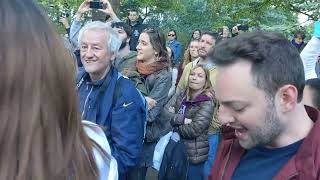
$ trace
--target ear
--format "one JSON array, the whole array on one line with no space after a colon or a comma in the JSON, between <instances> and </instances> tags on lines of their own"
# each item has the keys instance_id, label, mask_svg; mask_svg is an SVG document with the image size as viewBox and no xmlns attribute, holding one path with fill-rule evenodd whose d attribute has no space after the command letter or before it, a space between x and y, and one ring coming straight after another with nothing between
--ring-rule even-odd
<instances>
[{"instance_id":1,"label":"ear","mask_svg":"<svg viewBox=\"0 0 320 180\"><path fill-rule=\"evenodd\" d=\"M277 95L279 97L280 107L281 112L285 113L286 112L291 111L297 105L298 91L296 87L292 85L284 85L278 90Z\"/></svg>"},{"instance_id":2,"label":"ear","mask_svg":"<svg viewBox=\"0 0 320 180\"><path fill-rule=\"evenodd\" d=\"M111 56L111 60L114 61L116 59L117 53L113 53Z\"/></svg>"}]
</instances>

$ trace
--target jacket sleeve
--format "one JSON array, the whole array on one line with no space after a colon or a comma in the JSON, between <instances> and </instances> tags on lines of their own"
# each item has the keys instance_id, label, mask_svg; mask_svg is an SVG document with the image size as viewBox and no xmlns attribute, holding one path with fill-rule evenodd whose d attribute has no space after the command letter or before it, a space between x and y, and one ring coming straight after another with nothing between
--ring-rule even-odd
<instances>
[{"instance_id":1,"label":"jacket sleeve","mask_svg":"<svg viewBox=\"0 0 320 180\"><path fill-rule=\"evenodd\" d=\"M154 80L156 81L148 96L157 101L156 106L152 108L152 109L148 111L148 122L153 122L158 115L161 111L167 100L168 94L168 92L171 86L171 73L169 72L165 74L160 74L159 79Z\"/></svg>"},{"instance_id":2,"label":"jacket sleeve","mask_svg":"<svg viewBox=\"0 0 320 180\"><path fill-rule=\"evenodd\" d=\"M168 102L165 106L163 112L161 113L164 113L164 117L167 117L169 119L172 126L183 124L184 115L176 113L179 110L176 108L179 108L181 101L180 99L182 94L180 93L176 93ZM174 113L170 112L169 109L170 107L174 107L175 109L175 113Z\"/></svg>"},{"instance_id":3,"label":"jacket sleeve","mask_svg":"<svg viewBox=\"0 0 320 180\"><path fill-rule=\"evenodd\" d=\"M189 124L184 124L178 127L178 131L181 136L187 139L193 139L199 136L206 130L209 128L211 120L212 120L214 111L214 102L212 101L205 101L200 103L199 104L200 108L196 113L192 119L192 122Z\"/></svg>"},{"instance_id":4,"label":"jacket sleeve","mask_svg":"<svg viewBox=\"0 0 320 180\"><path fill-rule=\"evenodd\" d=\"M119 174L123 174L130 168L136 166L139 162L139 158L142 152L144 135L144 125L146 121L146 110L141 97L138 91L133 85L132 83L122 83L123 85L121 89L121 96L117 100L116 104L112 112L112 121L110 131L111 136L110 142L111 152L113 156L117 161L118 165Z\"/></svg>"},{"instance_id":5,"label":"jacket sleeve","mask_svg":"<svg viewBox=\"0 0 320 180\"><path fill-rule=\"evenodd\" d=\"M78 48L79 44L78 46L78 40L79 32L81 28L81 22L77 20L75 19L77 18L74 18L71 24L70 30L70 34L69 38L72 43L73 44L77 46Z\"/></svg>"},{"instance_id":6,"label":"jacket sleeve","mask_svg":"<svg viewBox=\"0 0 320 180\"><path fill-rule=\"evenodd\" d=\"M185 67L181 76L178 84L176 90L176 92L180 92L186 89L187 84L187 80L186 80L189 75L192 64L193 63L188 63Z\"/></svg>"}]
</instances>

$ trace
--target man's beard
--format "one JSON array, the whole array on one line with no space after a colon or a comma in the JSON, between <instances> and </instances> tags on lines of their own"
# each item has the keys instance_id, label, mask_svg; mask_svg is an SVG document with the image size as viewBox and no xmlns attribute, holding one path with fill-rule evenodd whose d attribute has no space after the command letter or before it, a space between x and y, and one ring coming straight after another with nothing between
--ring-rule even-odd
<instances>
[{"instance_id":1,"label":"man's beard","mask_svg":"<svg viewBox=\"0 0 320 180\"><path fill-rule=\"evenodd\" d=\"M124 41L123 39L120 47L119 50L122 50L125 46L126 48L127 43L127 39L124 39Z\"/></svg>"},{"instance_id":2,"label":"man's beard","mask_svg":"<svg viewBox=\"0 0 320 180\"><path fill-rule=\"evenodd\" d=\"M272 102L268 102L270 103L267 108L267 110L263 124L259 127L251 128L248 132L249 138L245 140L239 140L240 145L245 149L249 149L258 145L264 146L271 145L273 142L280 134L283 130L283 126L280 122L279 116L278 116L276 111L275 106Z\"/></svg>"}]
</instances>

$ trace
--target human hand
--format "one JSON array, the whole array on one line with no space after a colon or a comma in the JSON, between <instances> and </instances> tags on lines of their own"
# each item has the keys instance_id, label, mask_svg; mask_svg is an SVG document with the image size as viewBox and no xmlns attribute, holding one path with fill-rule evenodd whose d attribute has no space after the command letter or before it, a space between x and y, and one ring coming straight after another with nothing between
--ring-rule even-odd
<instances>
[{"instance_id":1,"label":"human hand","mask_svg":"<svg viewBox=\"0 0 320 180\"><path fill-rule=\"evenodd\" d=\"M185 118L184 120L184 124L190 124L192 121L192 119Z\"/></svg>"},{"instance_id":2,"label":"human hand","mask_svg":"<svg viewBox=\"0 0 320 180\"><path fill-rule=\"evenodd\" d=\"M155 108L155 106L157 102L153 99L149 97L145 97L146 100L148 104L148 109L152 109L154 106Z\"/></svg>"},{"instance_id":3,"label":"human hand","mask_svg":"<svg viewBox=\"0 0 320 180\"><path fill-rule=\"evenodd\" d=\"M115 14L111 5L109 1L107 0L101 0L102 4L103 2L103 7L105 8L101 9L97 9L100 11L112 17L112 16L116 15Z\"/></svg>"},{"instance_id":4,"label":"human hand","mask_svg":"<svg viewBox=\"0 0 320 180\"><path fill-rule=\"evenodd\" d=\"M90 10L91 10L90 5L90 0L84 0L79 7L77 13L82 15L83 14Z\"/></svg>"},{"instance_id":5,"label":"human hand","mask_svg":"<svg viewBox=\"0 0 320 180\"><path fill-rule=\"evenodd\" d=\"M175 113L175 108L171 106L170 106L168 110L170 111L168 112Z\"/></svg>"},{"instance_id":6,"label":"human hand","mask_svg":"<svg viewBox=\"0 0 320 180\"><path fill-rule=\"evenodd\" d=\"M67 18L63 16L59 18L59 22L63 24L65 27L66 28L70 28L70 26Z\"/></svg>"}]
</instances>

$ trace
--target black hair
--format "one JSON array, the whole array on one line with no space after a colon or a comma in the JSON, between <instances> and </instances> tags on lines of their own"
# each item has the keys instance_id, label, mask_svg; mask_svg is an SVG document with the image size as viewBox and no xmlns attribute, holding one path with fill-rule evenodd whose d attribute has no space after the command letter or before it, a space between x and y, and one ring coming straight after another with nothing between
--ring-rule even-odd
<instances>
[{"instance_id":1,"label":"black hair","mask_svg":"<svg viewBox=\"0 0 320 180\"><path fill-rule=\"evenodd\" d=\"M170 29L168 32L168 33L173 32L174 32L176 41L177 39L177 34L175 30L174 29Z\"/></svg>"},{"instance_id":2,"label":"black hair","mask_svg":"<svg viewBox=\"0 0 320 180\"><path fill-rule=\"evenodd\" d=\"M313 79L309 79L305 82L305 86L306 86L310 87L312 94L312 103L317 107L315 108L320 109L320 80L319 78L315 78Z\"/></svg>"},{"instance_id":3,"label":"black hair","mask_svg":"<svg viewBox=\"0 0 320 180\"><path fill-rule=\"evenodd\" d=\"M273 99L278 89L287 84L290 84L296 87L298 92L298 96L297 101L300 102L302 98L305 80L303 65L299 53L283 35L279 33L269 32L249 32L219 43L208 55L209 60L213 61L218 66L227 66L243 60L248 61L252 63L251 71L256 87L266 92L269 97Z\"/></svg>"},{"instance_id":4,"label":"black hair","mask_svg":"<svg viewBox=\"0 0 320 180\"><path fill-rule=\"evenodd\" d=\"M305 39L305 33L301 31L296 31L294 34L294 38L296 38L300 35L302 39Z\"/></svg>"},{"instance_id":5,"label":"black hair","mask_svg":"<svg viewBox=\"0 0 320 180\"><path fill-rule=\"evenodd\" d=\"M211 31L205 31L201 33L201 37L204 35L208 35L212 37L213 37L214 41L215 39L215 44L217 44L221 39L221 35L220 37L219 33Z\"/></svg>"},{"instance_id":6,"label":"black hair","mask_svg":"<svg viewBox=\"0 0 320 180\"><path fill-rule=\"evenodd\" d=\"M132 37L131 36L131 31L132 31L130 26L126 23L122 22L113 22L111 25L112 28L119 28L123 29L126 33L128 38Z\"/></svg>"}]
</instances>

